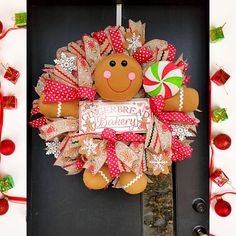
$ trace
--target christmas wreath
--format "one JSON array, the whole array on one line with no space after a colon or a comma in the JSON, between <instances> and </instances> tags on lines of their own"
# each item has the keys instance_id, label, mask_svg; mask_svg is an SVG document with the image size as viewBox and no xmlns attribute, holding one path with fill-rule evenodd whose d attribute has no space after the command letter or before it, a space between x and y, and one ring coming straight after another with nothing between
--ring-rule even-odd
<instances>
[{"instance_id":1,"label":"christmas wreath","mask_svg":"<svg viewBox=\"0 0 236 236\"><path fill-rule=\"evenodd\" d=\"M88 188L96 190L105 188L111 184L115 188L121 188L128 193L135 194L142 192L146 188L148 181L148 175L168 174L172 161L180 161L191 156L192 149L189 145L193 141L186 138L196 136L196 128L198 121L192 113L197 110L199 101L198 92L186 86L190 78L187 74L188 65L182 54L175 60L176 48L164 40L154 39L145 43L145 25L141 21L135 22L129 19L129 28L109 26L103 30L84 35L81 40L71 42L66 46L58 49L56 54L55 65L46 65L35 89L40 98L33 102L32 116L39 113L43 116L30 122L32 126L39 129L40 136L46 143L46 155L53 154L56 159L55 165L63 168L71 175L83 172L83 181Z\"/></svg>"}]
</instances>

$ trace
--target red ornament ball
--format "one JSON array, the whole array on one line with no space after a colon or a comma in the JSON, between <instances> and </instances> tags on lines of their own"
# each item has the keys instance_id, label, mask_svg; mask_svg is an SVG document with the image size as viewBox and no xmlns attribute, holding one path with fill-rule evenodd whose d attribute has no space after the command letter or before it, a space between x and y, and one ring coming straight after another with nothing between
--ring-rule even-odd
<instances>
[{"instance_id":1,"label":"red ornament ball","mask_svg":"<svg viewBox=\"0 0 236 236\"><path fill-rule=\"evenodd\" d=\"M222 199L218 199L215 205L215 211L219 216L223 217L227 217L231 212L231 205L226 201Z\"/></svg>"},{"instance_id":2,"label":"red ornament ball","mask_svg":"<svg viewBox=\"0 0 236 236\"><path fill-rule=\"evenodd\" d=\"M12 140L8 139L6 139L2 141L0 145L0 150L3 155L11 155L15 150L15 144Z\"/></svg>"},{"instance_id":3,"label":"red ornament ball","mask_svg":"<svg viewBox=\"0 0 236 236\"><path fill-rule=\"evenodd\" d=\"M1 21L0 22L0 36L2 34L3 30L3 25Z\"/></svg>"},{"instance_id":4,"label":"red ornament ball","mask_svg":"<svg viewBox=\"0 0 236 236\"><path fill-rule=\"evenodd\" d=\"M229 148L231 145L231 138L226 134L221 134L217 135L214 139L213 142L216 147L221 150L225 150Z\"/></svg>"},{"instance_id":5,"label":"red ornament ball","mask_svg":"<svg viewBox=\"0 0 236 236\"><path fill-rule=\"evenodd\" d=\"M7 210L8 212L9 206L7 199L3 198L1 199L0 200L0 216L6 214Z\"/></svg>"}]
</instances>

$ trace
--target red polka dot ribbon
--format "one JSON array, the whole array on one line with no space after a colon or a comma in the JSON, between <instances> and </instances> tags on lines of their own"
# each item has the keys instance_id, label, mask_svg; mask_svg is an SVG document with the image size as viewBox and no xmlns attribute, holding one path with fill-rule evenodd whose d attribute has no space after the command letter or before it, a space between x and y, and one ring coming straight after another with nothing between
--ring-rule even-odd
<instances>
[{"instance_id":1,"label":"red polka dot ribbon","mask_svg":"<svg viewBox=\"0 0 236 236\"><path fill-rule=\"evenodd\" d=\"M93 101L96 94L96 91L90 88L86 87L81 87L83 86L78 87L78 89L73 89L75 88L57 82L52 80L47 80L46 85L44 91L45 96L44 101L45 103L52 102L62 102L78 100L78 99L85 98L90 99L88 100Z\"/></svg>"},{"instance_id":2,"label":"red polka dot ribbon","mask_svg":"<svg viewBox=\"0 0 236 236\"><path fill-rule=\"evenodd\" d=\"M166 125L171 132L172 130L170 123L171 122L177 122L186 123L197 126L197 122L184 113L182 112L164 112L162 111L164 107L164 100L163 96L159 95L158 96L150 98L149 103L150 101L150 107L152 111L158 118L158 119ZM191 156L192 148L180 142L176 136L172 136L172 149L173 153L172 157L172 161L182 160Z\"/></svg>"},{"instance_id":3,"label":"red polka dot ribbon","mask_svg":"<svg viewBox=\"0 0 236 236\"><path fill-rule=\"evenodd\" d=\"M168 46L166 50L168 50L168 55L167 60L173 62L176 54L176 49L172 44L168 44Z\"/></svg>"},{"instance_id":4,"label":"red polka dot ribbon","mask_svg":"<svg viewBox=\"0 0 236 236\"><path fill-rule=\"evenodd\" d=\"M44 116L41 117L36 119L28 123L34 128L39 128L46 124L46 117Z\"/></svg>"},{"instance_id":5,"label":"red polka dot ribbon","mask_svg":"<svg viewBox=\"0 0 236 236\"><path fill-rule=\"evenodd\" d=\"M132 132L125 132L121 134L117 135L116 136L116 131L110 128L105 128L102 133L101 137L104 139L108 140L107 151L107 162L110 174L112 178L116 177L120 175L120 172L118 162L118 158L115 149L115 141L119 141L134 142L132 141L140 142L144 142L146 137Z\"/></svg>"},{"instance_id":6,"label":"red polka dot ribbon","mask_svg":"<svg viewBox=\"0 0 236 236\"><path fill-rule=\"evenodd\" d=\"M102 44L107 38L107 37L104 31L97 31L99 32L95 32L93 35L93 37L97 40L99 44Z\"/></svg>"},{"instance_id":7,"label":"red polka dot ribbon","mask_svg":"<svg viewBox=\"0 0 236 236\"><path fill-rule=\"evenodd\" d=\"M123 53L124 49L124 48L122 40L121 35L118 29L117 29L112 28L108 30L110 38L113 48L116 53Z\"/></svg>"},{"instance_id":8,"label":"red polka dot ribbon","mask_svg":"<svg viewBox=\"0 0 236 236\"><path fill-rule=\"evenodd\" d=\"M188 65L185 61L181 60L182 61L178 62L177 66L182 69L183 73L187 73L186 72L188 69Z\"/></svg>"},{"instance_id":9,"label":"red polka dot ribbon","mask_svg":"<svg viewBox=\"0 0 236 236\"><path fill-rule=\"evenodd\" d=\"M152 57L153 56L153 52L151 50L146 47L144 47L140 48L137 52L134 52L136 53L132 56L141 64L148 62Z\"/></svg>"}]
</instances>

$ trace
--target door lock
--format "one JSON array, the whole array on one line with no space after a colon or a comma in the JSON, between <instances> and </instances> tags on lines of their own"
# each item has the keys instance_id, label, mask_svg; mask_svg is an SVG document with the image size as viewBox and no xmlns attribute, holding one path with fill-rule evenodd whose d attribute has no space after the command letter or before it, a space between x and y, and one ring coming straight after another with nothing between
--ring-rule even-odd
<instances>
[{"instance_id":1,"label":"door lock","mask_svg":"<svg viewBox=\"0 0 236 236\"><path fill-rule=\"evenodd\" d=\"M207 207L205 202L202 198L198 198L194 200L192 204L194 210L199 213L203 213L205 212Z\"/></svg>"},{"instance_id":2,"label":"door lock","mask_svg":"<svg viewBox=\"0 0 236 236\"><path fill-rule=\"evenodd\" d=\"M196 236L208 236L207 230L202 226L201 225L197 225L199 226L194 227L193 231L193 235Z\"/></svg>"}]
</instances>

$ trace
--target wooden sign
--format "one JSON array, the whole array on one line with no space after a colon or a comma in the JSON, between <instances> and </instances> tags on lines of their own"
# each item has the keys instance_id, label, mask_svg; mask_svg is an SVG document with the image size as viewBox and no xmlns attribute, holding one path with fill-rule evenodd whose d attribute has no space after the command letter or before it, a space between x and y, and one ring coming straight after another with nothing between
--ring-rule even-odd
<instances>
[{"instance_id":1,"label":"wooden sign","mask_svg":"<svg viewBox=\"0 0 236 236\"><path fill-rule=\"evenodd\" d=\"M140 99L133 99L129 101L121 102L115 102L100 100L95 100L94 102L84 101L79 102L79 134L90 133L100 133L106 128L111 128L119 133L128 131L138 133L146 133L148 127L151 122L152 118L152 114L150 109L149 100L145 98Z\"/></svg>"}]
</instances>

